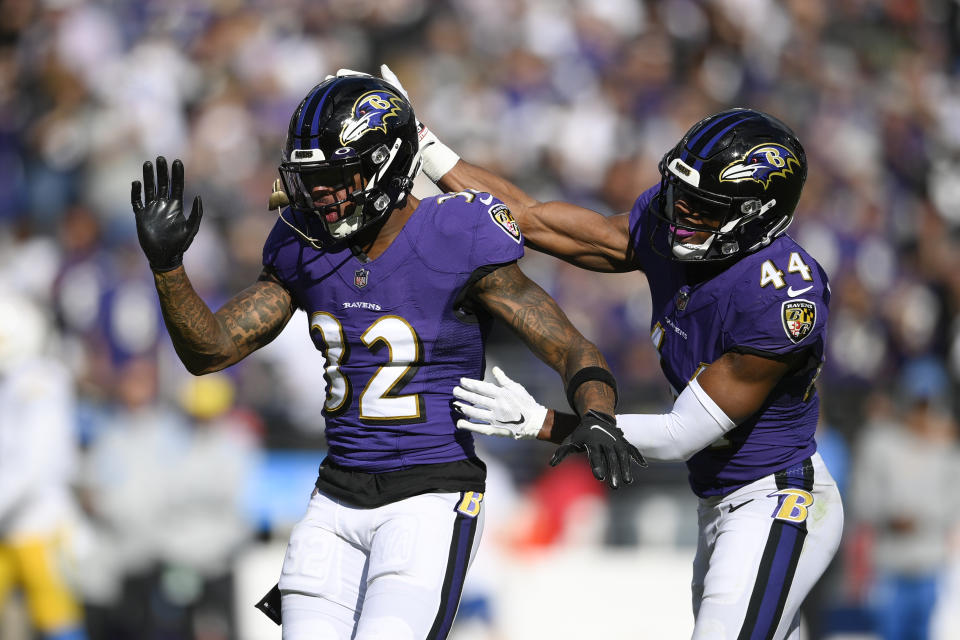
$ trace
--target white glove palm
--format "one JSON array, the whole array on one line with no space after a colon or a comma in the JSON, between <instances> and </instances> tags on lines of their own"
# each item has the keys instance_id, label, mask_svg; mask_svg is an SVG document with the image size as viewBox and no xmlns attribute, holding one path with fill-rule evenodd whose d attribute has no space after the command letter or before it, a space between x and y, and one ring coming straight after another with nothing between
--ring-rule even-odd
<instances>
[{"instance_id":1,"label":"white glove palm","mask_svg":"<svg viewBox=\"0 0 960 640\"><path fill-rule=\"evenodd\" d=\"M461 419L457 421L457 427L483 434L522 439L535 438L542 427L547 414L547 408L539 404L522 385L512 380L499 367L493 367L492 372L497 384L462 377L459 385L453 389L453 395L461 401L453 403L463 415L477 422Z\"/></svg>"}]
</instances>

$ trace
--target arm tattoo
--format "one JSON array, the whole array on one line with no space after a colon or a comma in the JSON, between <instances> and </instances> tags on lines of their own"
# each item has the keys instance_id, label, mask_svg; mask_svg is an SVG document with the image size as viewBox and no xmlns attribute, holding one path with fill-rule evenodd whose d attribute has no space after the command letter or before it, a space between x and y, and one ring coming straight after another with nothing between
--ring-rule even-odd
<instances>
[{"instance_id":1,"label":"arm tattoo","mask_svg":"<svg viewBox=\"0 0 960 640\"><path fill-rule=\"evenodd\" d=\"M515 263L497 269L475 283L470 294L494 316L506 322L537 356L561 375L565 385L582 367L593 366L608 368L604 358L595 345L588 341L572 324L553 299L540 287L522 273ZM613 389L601 382L589 381L579 387L575 398L578 411L582 413L588 408L612 414L615 410Z\"/></svg>"},{"instance_id":2,"label":"arm tattoo","mask_svg":"<svg viewBox=\"0 0 960 640\"><path fill-rule=\"evenodd\" d=\"M155 274L155 282L165 323L179 357L190 372L198 375L222 369L235 363L274 339L288 322L293 312L292 298L285 288L268 274L262 274L258 281L234 297L214 314L196 293L182 268L169 272Z\"/></svg>"}]
</instances>

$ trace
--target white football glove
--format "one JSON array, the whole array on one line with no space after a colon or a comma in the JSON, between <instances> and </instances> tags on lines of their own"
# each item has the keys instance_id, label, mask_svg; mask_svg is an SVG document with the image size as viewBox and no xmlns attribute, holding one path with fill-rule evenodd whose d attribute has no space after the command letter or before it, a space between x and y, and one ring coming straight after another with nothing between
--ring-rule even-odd
<instances>
[{"instance_id":1,"label":"white football glove","mask_svg":"<svg viewBox=\"0 0 960 640\"><path fill-rule=\"evenodd\" d=\"M422 161L422 171L431 181L435 183L455 166L460 158L454 151L440 141L435 134L417 119L417 123L419 138L419 145ZM381 78L395 87L409 100L409 96L397 77L387 65L383 64L381 68Z\"/></svg>"},{"instance_id":2,"label":"white football glove","mask_svg":"<svg viewBox=\"0 0 960 640\"><path fill-rule=\"evenodd\" d=\"M497 384L461 377L460 384L453 389L453 395L464 402L453 402L457 409L466 417L478 421L474 422L464 419L458 420L457 427L483 434L522 439L536 438L544 423L547 413L547 408L539 404L522 385L512 380L499 367L493 367L492 372Z\"/></svg>"},{"instance_id":3,"label":"white football glove","mask_svg":"<svg viewBox=\"0 0 960 640\"><path fill-rule=\"evenodd\" d=\"M336 73L336 75L327 75L324 79L324 81L329 80L336 77L355 76L363 76L372 77L371 74L366 73L352 70L345 68L340 68Z\"/></svg>"}]
</instances>

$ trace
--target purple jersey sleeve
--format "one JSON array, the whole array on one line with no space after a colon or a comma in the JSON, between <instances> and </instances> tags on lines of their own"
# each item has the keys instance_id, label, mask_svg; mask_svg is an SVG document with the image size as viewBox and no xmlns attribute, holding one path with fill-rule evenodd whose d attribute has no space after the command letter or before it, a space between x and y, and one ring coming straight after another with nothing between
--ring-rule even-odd
<instances>
[{"instance_id":1,"label":"purple jersey sleeve","mask_svg":"<svg viewBox=\"0 0 960 640\"><path fill-rule=\"evenodd\" d=\"M650 227L656 220L648 214L648 210L659 191L659 183L643 192L636 200L629 214L629 224L631 241L638 265L642 270L646 271L644 256L646 256L650 241L649 236L651 231Z\"/></svg>"},{"instance_id":2,"label":"purple jersey sleeve","mask_svg":"<svg viewBox=\"0 0 960 640\"><path fill-rule=\"evenodd\" d=\"M723 339L727 348L775 354L783 354L813 346L821 347L825 335L829 298L829 292L826 276L821 266L790 240L785 251L778 255L764 254L762 261L755 256L747 257L736 269L739 276L733 286L736 295L731 296L723 321Z\"/></svg>"},{"instance_id":3,"label":"purple jersey sleeve","mask_svg":"<svg viewBox=\"0 0 960 640\"><path fill-rule=\"evenodd\" d=\"M489 193L466 191L457 194L449 194L421 201L421 206L430 208L432 215L430 220L438 242L417 249L421 258L432 270L448 273L453 270L471 272L486 266L513 263L523 256L523 238L516 222L506 205ZM440 246L442 251L426 249Z\"/></svg>"},{"instance_id":4,"label":"purple jersey sleeve","mask_svg":"<svg viewBox=\"0 0 960 640\"><path fill-rule=\"evenodd\" d=\"M278 218L264 244L262 255L262 265L275 274L287 288L293 290L292 285L297 276L295 268L299 260L290 260L290 253L301 254L303 247L298 236L284 221ZM285 216L292 215L292 210L288 209L282 214Z\"/></svg>"}]
</instances>

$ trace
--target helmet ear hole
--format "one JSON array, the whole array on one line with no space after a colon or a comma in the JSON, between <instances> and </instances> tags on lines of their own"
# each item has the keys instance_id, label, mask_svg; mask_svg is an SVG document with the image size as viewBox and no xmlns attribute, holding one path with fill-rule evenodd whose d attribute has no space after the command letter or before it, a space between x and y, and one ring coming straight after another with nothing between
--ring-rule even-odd
<instances>
[{"instance_id":1,"label":"helmet ear hole","mask_svg":"<svg viewBox=\"0 0 960 640\"><path fill-rule=\"evenodd\" d=\"M383 164L387 160L389 153L385 145L379 145L371 154L371 160L374 164L379 165Z\"/></svg>"}]
</instances>

